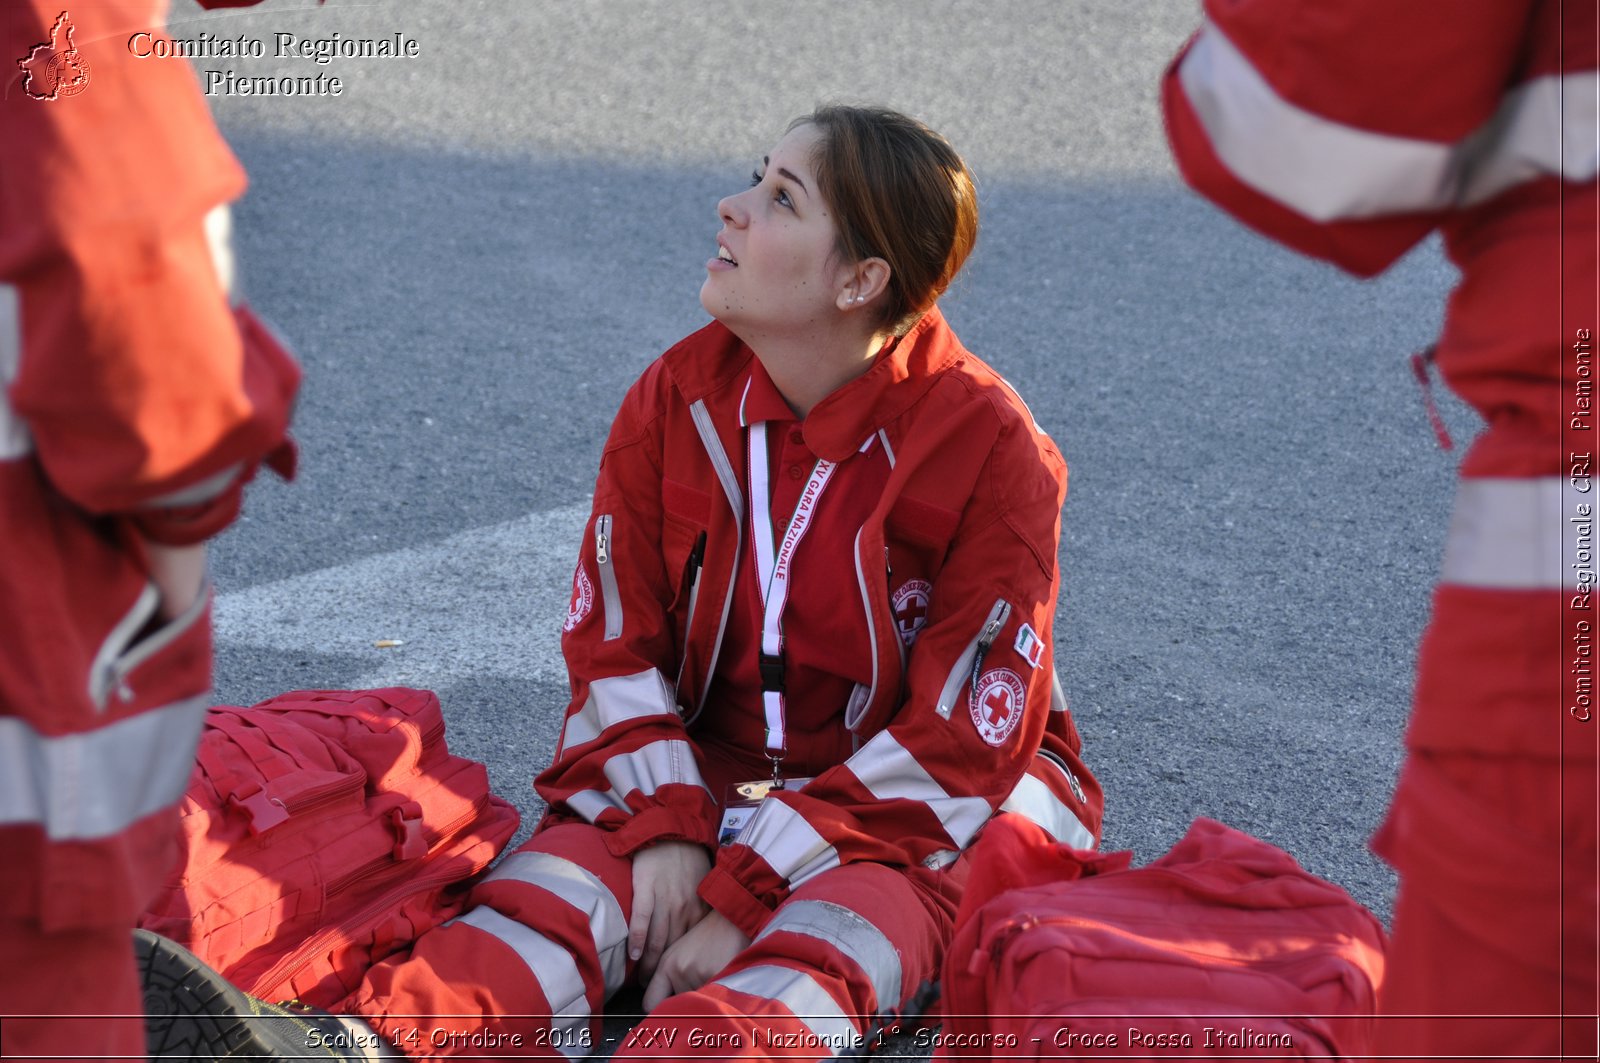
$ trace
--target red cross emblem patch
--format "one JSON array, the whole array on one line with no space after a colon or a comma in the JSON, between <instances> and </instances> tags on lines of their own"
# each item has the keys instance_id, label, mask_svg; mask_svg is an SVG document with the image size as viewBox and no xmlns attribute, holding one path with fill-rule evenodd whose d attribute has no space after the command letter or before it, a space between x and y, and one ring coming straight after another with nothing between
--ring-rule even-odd
<instances>
[{"instance_id":1,"label":"red cross emblem patch","mask_svg":"<svg viewBox=\"0 0 1600 1063\"><path fill-rule=\"evenodd\" d=\"M985 742L996 747L1003 745L1015 730L1023 715L1026 687L1019 675L1008 668L996 668L982 675L974 689L971 704L971 716L976 729Z\"/></svg>"},{"instance_id":2,"label":"red cross emblem patch","mask_svg":"<svg viewBox=\"0 0 1600 1063\"><path fill-rule=\"evenodd\" d=\"M580 561L575 571L573 583L573 591L568 614L563 626L563 632L570 632L587 617L592 608L594 597L593 586Z\"/></svg>"},{"instance_id":3,"label":"red cross emblem patch","mask_svg":"<svg viewBox=\"0 0 1600 1063\"><path fill-rule=\"evenodd\" d=\"M897 631L903 643L908 646L912 644L926 621L931 600L931 583L921 579L910 579L903 584L892 594L892 604Z\"/></svg>"}]
</instances>

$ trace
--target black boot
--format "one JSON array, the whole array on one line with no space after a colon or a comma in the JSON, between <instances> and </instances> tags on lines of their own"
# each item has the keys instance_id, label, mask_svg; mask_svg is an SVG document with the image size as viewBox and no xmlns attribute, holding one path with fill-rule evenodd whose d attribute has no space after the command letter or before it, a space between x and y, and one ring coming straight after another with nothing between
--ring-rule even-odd
<instances>
[{"instance_id":1,"label":"black boot","mask_svg":"<svg viewBox=\"0 0 1600 1063\"><path fill-rule=\"evenodd\" d=\"M136 961L142 977L147 1049L152 1060L211 1060L234 1057L268 1060L328 1059L365 1061L379 1058L380 1044L386 1053L382 1058L393 1058L393 1052L371 1031L362 1032L339 1017L295 1003L272 1005L244 993L180 944L145 930L134 931Z\"/></svg>"}]
</instances>

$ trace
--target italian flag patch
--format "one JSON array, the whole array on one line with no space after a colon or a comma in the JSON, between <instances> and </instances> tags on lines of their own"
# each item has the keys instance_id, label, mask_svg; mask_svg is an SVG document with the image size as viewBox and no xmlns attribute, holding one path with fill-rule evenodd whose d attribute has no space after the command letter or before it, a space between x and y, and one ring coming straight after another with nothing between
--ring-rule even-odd
<instances>
[{"instance_id":1,"label":"italian flag patch","mask_svg":"<svg viewBox=\"0 0 1600 1063\"><path fill-rule=\"evenodd\" d=\"M1044 645L1028 623L1023 623L1018 632L1015 642L1016 652L1028 663L1030 667L1037 668L1044 651Z\"/></svg>"}]
</instances>

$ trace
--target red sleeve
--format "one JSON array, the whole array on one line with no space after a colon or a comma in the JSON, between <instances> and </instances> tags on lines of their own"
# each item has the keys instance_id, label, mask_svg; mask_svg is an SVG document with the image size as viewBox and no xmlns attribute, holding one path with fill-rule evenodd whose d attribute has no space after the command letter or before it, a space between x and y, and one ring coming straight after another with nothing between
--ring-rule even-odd
<instances>
[{"instance_id":1,"label":"red sleeve","mask_svg":"<svg viewBox=\"0 0 1600 1063\"><path fill-rule=\"evenodd\" d=\"M64 15L56 4L28 3L6 7L3 39L72 50L88 73L85 85L71 97L45 101L15 90L0 104L0 138L7 146L7 164L0 172L0 278L14 288L21 353L7 392L46 476L59 493L89 513L130 515L148 536L171 543L197 542L223 528L238 510L238 491L264 459L286 473L293 465L285 434L300 374L292 359L245 307L232 305L225 204L243 192L244 176L215 129L187 63L136 60L125 45L131 32L159 29L158 3L110 0ZM35 62L27 86L40 92L51 64Z\"/></svg>"},{"instance_id":2,"label":"red sleeve","mask_svg":"<svg viewBox=\"0 0 1600 1063\"><path fill-rule=\"evenodd\" d=\"M606 844L621 857L655 842L674 839L715 846L716 804L704 782L675 699L672 666L675 650L669 623L672 595L660 548L662 474L659 436L666 378L658 361L626 396L604 449L593 504L574 575L573 595L562 643L573 691L554 761L536 780L536 787L556 815L574 815L610 832Z\"/></svg>"},{"instance_id":3,"label":"red sleeve","mask_svg":"<svg viewBox=\"0 0 1600 1063\"><path fill-rule=\"evenodd\" d=\"M1473 163L1473 138L1495 117L1509 83L1527 70L1524 42L1534 0L1467 0L1450 4L1406 4L1375 0L1207 0L1207 21L1168 69L1161 93L1169 141L1185 181L1226 211L1274 240L1364 276L1380 272L1428 233L1442 213L1459 205L1460 184Z\"/></svg>"}]
</instances>

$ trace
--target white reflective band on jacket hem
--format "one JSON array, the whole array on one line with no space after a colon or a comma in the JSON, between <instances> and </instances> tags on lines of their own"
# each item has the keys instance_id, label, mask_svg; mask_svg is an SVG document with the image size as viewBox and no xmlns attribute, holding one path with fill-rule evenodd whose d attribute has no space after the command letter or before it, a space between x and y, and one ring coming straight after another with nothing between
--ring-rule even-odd
<instances>
[{"instance_id":1,"label":"white reflective band on jacket hem","mask_svg":"<svg viewBox=\"0 0 1600 1063\"><path fill-rule=\"evenodd\" d=\"M33 448L31 435L25 421L14 411L9 398L9 390L19 374L22 344L22 334L19 291L14 285L0 284L0 460L14 460L30 454Z\"/></svg>"},{"instance_id":2,"label":"white reflective band on jacket hem","mask_svg":"<svg viewBox=\"0 0 1600 1063\"><path fill-rule=\"evenodd\" d=\"M1441 584L1503 590L1559 590L1579 587L1579 573L1591 574L1595 571L1593 519L1600 497L1595 491L1579 492L1566 477L1529 478L1472 478L1460 480L1456 494L1440 577ZM1569 535L1576 559L1580 543L1588 551L1590 562L1581 568L1572 567L1562 558ZM1578 505L1589 505L1589 517L1580 519Z\"/></svg>"},{"instance_id":3,"label":"white reflective band on jacket hem","mask_svg":"<svg viewBox=\"0 0 1600 1063\"><path fill-rule=\"evenodd\" d=\"M38 824L51 841L90 841L114 836L147 816L177 804L184 795L193 767L196 746L210 700L208 695L200 695L90 731L53 737L41 735L23 719L0 717L0 825Z\"/></svg>"},{"instance_id":4,"label":"white reflective band on jacket hem","mask_svg":"<svg viewBox=\"0 0 1600 1063\"><path fill-rule=\"evenodd\" d=\"M590 682L585 703L580 711L567 720L561 746L564 751L597 739L607 729L620 723L656 716L677 716L677 708L670 688L658 669L647 669L632 675L600 678Z\"/></svg>"},{"instance_id":5,"label":"white reflective band on jacket hem","mask_svg":"<svg viewBox=\"0 0 1600 1063\"><path fill-rule=\"evenodd\" d=\"M570 1034L556 1039L556 1046L569 1056L580 1057L588 1055L588 1049L579 1046L584 1040L581 1034L591 1018L591 1010L574 957L563 947L536 931L488 907L480 906L442 925L465 924L492 936L514 951L541 989L551 1009L551 1028Z\"/></svg>"},{"instance_id":6,"label":"white reflective band on jacket hem","mask_svg":"<svg viewBox=\"0 0 1600 1063\"><path fill-rule=\"evenodd\" d=\"M744 969L718 979L713 983L741 993L778 1002L810 1031L815 1042L804 1046L808 1052L826 1050L830 1056L853 1047L859 1039L859 1031L828 992L809 975L798 970L774 965L764 965Z\"/></svg>"},{"instance_id":7,"label":"white reflective band on jacket hem","mask_svg":"<svg viewBox=\"0 0 1600 1063\"><path fill-rule=\"evenodd\" d=\"M485 881L511 880L535 886L553 893L585 916L590 923L597 956L602 970L608 997L622 985L626 967L625 949L628 927L620 904L599 878L578 864L553 854L524 851L514 854L499 864Z\"/></svg>"},{"instance_id":8,"label":"white reflective band on jacket hem","mask_svg":"<svg viewBox=\"0 0 1600 1063\"><path fill-rule=\"evenodd\" d=\"M660 787L671 784L693 785L709 791L702 780L689 742L679 739L666 739L650 743L630 753L613 754L605 763L603 771L612 788L604 793L594 790L582 791L567 798L566 804L592 822L608 807L627 812L626 796L635 791L647 796L655 794Z\"/></svg>"},{"instance_id":9,"label":"white reflective band on jacket hem","mask_svg":"<svg viewBox=\"0 0 1600 1063\"><path fill-rule=\"evenodd\" d=\"M1031 774L1024 774L1012 792L1000 806L999 811L1017 814L1036 824L1058 842L1080 849L1095 849L1095 841L1093 835L1067 806L1053 793L1045 782Z\"/></svg>"},{"instance_id":10,"label":"white reflective band on jacket hem","mask_svg":"<svg viewBox=\"0 0 1600 1063\"><path fill-rule=\"evenodd\" d=\"M935 814L956 848L963 850L992 814L992 807L981 797L951 797L888 730L876 735L846 761L846 766L878 800L905 799L922 802Z\"/></svg>"},{"instance_id":11,"label":"white reflective band on jacket hem","mask_svg":"<svg viewBox=\"0 0 1600 1063\"><path fill-rule=\"evenodd\" d=\"M836 849L826 841L804 817L780 800L770 798L761 802L756 813L737 838L737 842L748 846L768 863L778 875L796 887L811 877L841 865Z\"/></svg>"},{"instance_id":12,"label":"white reflective band on jacket hem","mask_svg":"<svg viewBox=\"0 0 1600 1063\"><path fill-rule=\"evenodd\" d=\"M1600 166L1595 140L1597 72L1589 71L1535 79L1508 92L1497 112L1482 128L1457 143L1444 143L1365 131L1326 119L1283 99L1215 24L1205 23L1179 68L1178 78L1218 157L1243 183L1318 222L1469 206L1532 178L1560 175L1571 181L1592 180Z\"/></svg>"},{"instance_id":13,"label":"white reflective band on jacket hem","mask_svg":"<svg viewBox=\"0 0 1600 1063\"><path fill-rule=\"evenodd\" d=\"M817 900L790 900L781 906L756 937L758 941L776 932L792 933L814 938L848 957L866 976L875 991L875 1011L884 1012L898 1006L902 987L902 968L898 953L886 935L863 916L840 904Z\"/></svg>"}]
</instances>

